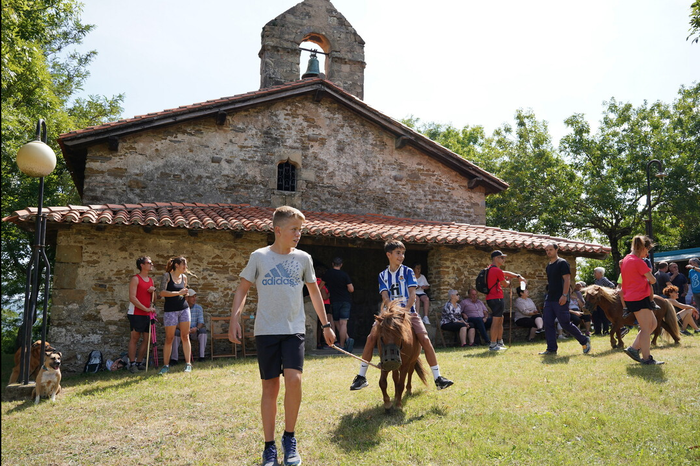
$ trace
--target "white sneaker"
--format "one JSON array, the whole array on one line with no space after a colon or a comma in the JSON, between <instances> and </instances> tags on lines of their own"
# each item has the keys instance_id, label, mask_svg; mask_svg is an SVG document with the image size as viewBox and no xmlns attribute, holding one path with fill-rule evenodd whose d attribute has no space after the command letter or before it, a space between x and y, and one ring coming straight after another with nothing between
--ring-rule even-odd
<instances>
[{"instance_id":1,"label":"white sneaker","mask_svg":"<svg viewBox=\"0 0 700 466\"><path fill-rule=\"evenodd\" d=\"M426 316L428 315L424 316L422 320L425 325L430 325L430 322L428 316Z\"/></svg>"}]
</instances>

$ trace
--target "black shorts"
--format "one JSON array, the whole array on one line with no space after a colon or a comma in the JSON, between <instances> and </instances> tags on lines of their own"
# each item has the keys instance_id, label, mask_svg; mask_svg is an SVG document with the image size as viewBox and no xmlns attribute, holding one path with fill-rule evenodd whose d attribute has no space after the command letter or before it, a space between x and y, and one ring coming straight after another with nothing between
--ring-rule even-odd
<instances>
[{"instance_id":1,"label":"black shorts","mask_svg":"<svg viewBox=\"0 0 700 466\"><path fill-rule=\"evenodd\" d=\"M652 306L649 297L645 297L645 298L639 301L625 301L627 308L630 312L637 312L643 310L641 309L646 309L651 310Z\"/></svg>"},{"instance_id":2,"label":"black shorts","mask_svg":"<svg viewBox=\"0 0 700 466\"><path fill-rule=\"evenodd\" d=\"M499 317L503 317L504 309L504 302L502 298L498 299L490 299L486 301L488 306L492 312L492 316L495 318Z\"/></svg>"},{"instance_id":3,"label":"black shorts","mask_svg":"<svg viewBox=\"0 0 700 466\"><path fill-rule=\"evenodd\" d=\"M441 329L444 330L454 332L459 332L463 327L467 327L466 323L460 322L449 322L441 325Z\"/></svg>"},{"instance_id":4,"label":"black shorts","mask_svg":"<svg viewBox=\"0 0 700 466\"><path fill-rule=\"evenodd\" d=\"M255 337L258 363L261 379L266 380L277 378L282 374L284 369L293 369L303 372L305 334L292 334L290 335L263 335Z\"/></svg>"},{"instance_id":5,"label":"black shorts","mask_svg":"<svg viewBox=\"0 0 700 466\"><path fill-rule=\"evenodd\" d=\"M130 327L131 331L135 331L141 333L148 333L150 325L150 317L146 315L127 315L130 323Z\"/></svg>"},{"instance_id":6,"label":"black shorts","mask_svg":"<svg viewBox=\"0 0 700 466\"><path fill-rule=\"evenodd\" d=\"M537 325L535 321L535 318L541 316L525 316L527 317L523 317L516 320L515 321L516 326L524 328L537 328Z\"/></svg>"}]
</instances>

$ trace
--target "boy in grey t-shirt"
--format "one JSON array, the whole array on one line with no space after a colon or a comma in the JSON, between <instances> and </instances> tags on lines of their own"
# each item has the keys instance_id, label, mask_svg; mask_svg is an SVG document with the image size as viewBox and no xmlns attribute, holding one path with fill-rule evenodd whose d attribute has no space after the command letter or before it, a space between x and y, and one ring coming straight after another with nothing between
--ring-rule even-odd
<instances>
[{"instance_id":1,"label":"boy in grey t-shirt","mask_svg":"<svg viewBox=\"0 0 700 466\"><path fill-rule=\"evenodd\" d=\"M240 284L236 290L229 329L229 340L240 344L241 338L240 316L249 290L254 283L258 291L258 303L254 330L262 388L261 410L265 444L263 455L263 466L277 465L277 450L274 438L277 396L279 392L281 373L285 378L285 431L282 437L285 465L301 464L301 459L297 452L294 430L301 401L301 375L303 370L305 322L302 293L304 284L307 286L312 303L322 325L326 341L329 346L335 342L335 335L328 322L320 291L317 285L311 255L297 249L305 217L299 210L284 205L275 210L273 217L275 240L273 245L253 251L247 265L241 273Z\"/></svg>"}]
</instances>

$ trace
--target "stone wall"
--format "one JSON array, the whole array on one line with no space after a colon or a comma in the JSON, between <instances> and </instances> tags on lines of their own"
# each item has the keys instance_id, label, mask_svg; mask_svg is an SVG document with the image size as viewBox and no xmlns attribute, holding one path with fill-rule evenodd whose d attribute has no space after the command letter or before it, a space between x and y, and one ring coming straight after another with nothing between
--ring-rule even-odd
<instances>
[{"instance_id":1,"label":"stone wall","mask_svg":"<svg viewBox=\"0 0 700 466\"><path fill-rule=\"evenodd\" d=\"M241 203L259 206L293 205L304 210L363 214L369 212L401 217L480 224L485 224L484 188L469 189L467 179L409 145L396 150L395 137L328 98L316 103L310 95L281 101L230 114L224 126L217 126L212 117L122 136L117 151L110 151L106 144L90 147L86 162L83 204L162 202ZM297 167L297 192L277 191L277 164L288 160Z\"/></svg>"},{"instance_id":2,"label":"stone wall","mask_svg":"<svg viewBox=\"0 0 700 466\"><path fill-rule=\"evenodd\" d=\"M51 326L47 340L63 351L66 372L82 370L87 354L94 349L102 350L105 358L112 358L127 350L130 332L126 314L128 307L128 284L131 276L136 273L135 260L139 255L149 255L156 265L152 276L158 288L168 259L176 254L188 257L188 266L196 276L190 276L189 285L197 291L198 301L207 315L229 317L234 293L239 281L239 274L245 265L251 252L268 244L268 234L204 230L195 234L179 228L161 228L146 232L141 227L123 226L97 226L80 224L60 229L57 236L57 253L52 294ZM440 308L447 300L447 290L454 288L466 295L480 269L490 264L489 253L470 246L437 246L427 253L427 276L431 286L432 307ZM541 304L546 283L545 269L548 259L542 254L526 251L504 251L509 254L505 269L522 274L528 278L533 300ZM315 346L315 313L307 304L307 350ZM368 251L342 247L341 241L338 245L347 265L357 261L356 255L366 255ZM244 313L254 314L257 302L257 292L254 286L248 296ZM355 286L376 289L376 276L383 264L364 282L357 282ZM163 347L164 333L161 323L158 327L159 347ZM163 301L159 300L156 307L161 321ZM376 308L369 307L365 311L370 317ZM575 258L565 257L574 268ZM376 256L381 257L382 253L377 249ZM377 291L376 302L381 302ZM354 335L362 340L365 335ZM506 289L506 307L509 295Z\"/></svg>"},{"instance_id":3,"label":"stone wall","mask_svg":"<svg viewBox=\"0 0 700 466\"><path fill-rule=\"evenodd\" d=\"M188 268L198 276L189 278L190 286L197 291L198 301L207 314L214 316L229 316L235 290L239 281L238 275L245 265L252 251L267 244L267 235L254 233L243 235L220 231L202 231L195 238L182 229L158 229L146 234L140 227L108 227L100 231L93 226L76 225L58 232L57 253L52 294L51 325L47 340L62 350L67 371L82 370L87 354L94 349L102 350L105 358L112 358L127 350L130 331L126 315L129 301L128 284L131 276L136 273L135 260L142 255L149 255L156 265L151 275L158 288L168 259L176 255L183 255L188 258ZM249 294L245 312L254 312L257 301L257 295L254 287ZM158 328L159 346L165 341L162 323ZM161 323L163 301L159 300L156 305Z\"/></svg>"},{"instance_id":4,"label":"stone wall","mask_svg":"<svg viewBox=\"0 0 700 466\"><path fill-rule=\"evenodd\" d=\"M464 247L450 246L436 248L428 255L428 279L431 284L431 305L441 308L448 300L448 292L451 288L459 291L463 299L467 296L468 289L475 287L475 280L480 270L491 264L490 251L479 250L471 246ZM504 249L503 252L508 255L504 268L509 271L523 275L528 281L527 286L530 291L530 297L540 308L543 303L547 280L545 269L549 261L545 254L528 250L510 251ZM575 283L576 269L576 260L574 256L562 255L569 263L572 273L572 283ZM510 309L510 289L506 288L504 294L506 309ZM513 300L518 297L513 287ZM480 299L484 298L484 294L479 294Z\"/></svg>"}]
</instances>

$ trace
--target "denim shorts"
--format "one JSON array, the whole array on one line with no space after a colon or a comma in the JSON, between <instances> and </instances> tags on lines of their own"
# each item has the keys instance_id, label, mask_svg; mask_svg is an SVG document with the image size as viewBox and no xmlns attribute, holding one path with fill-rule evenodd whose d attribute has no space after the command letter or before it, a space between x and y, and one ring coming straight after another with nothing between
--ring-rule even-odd
<instances>
[{"instance_id":1,"label":"denim shorts","mask_svg":"<svg viewBox=\"0 0 700 466\"><path fill-rule=\"evenodd\" d=\"M340 302L336 302L332 303L333 315L334 320L348 320L350 316L351 303L342 301Z\"/></svg>"},{"instance_id":2,"label":"denim shorts","mask_svg":"<svg viewBox=\"0 0 700 466\"><path fill-rule=\"evenodd\" d=\"M191 317L189 306L185 309L178 311L172 311L164 312L163 323L165 327L177 326L179 323L186 322L190 323Z\"/></svg>"}]
</instances>

